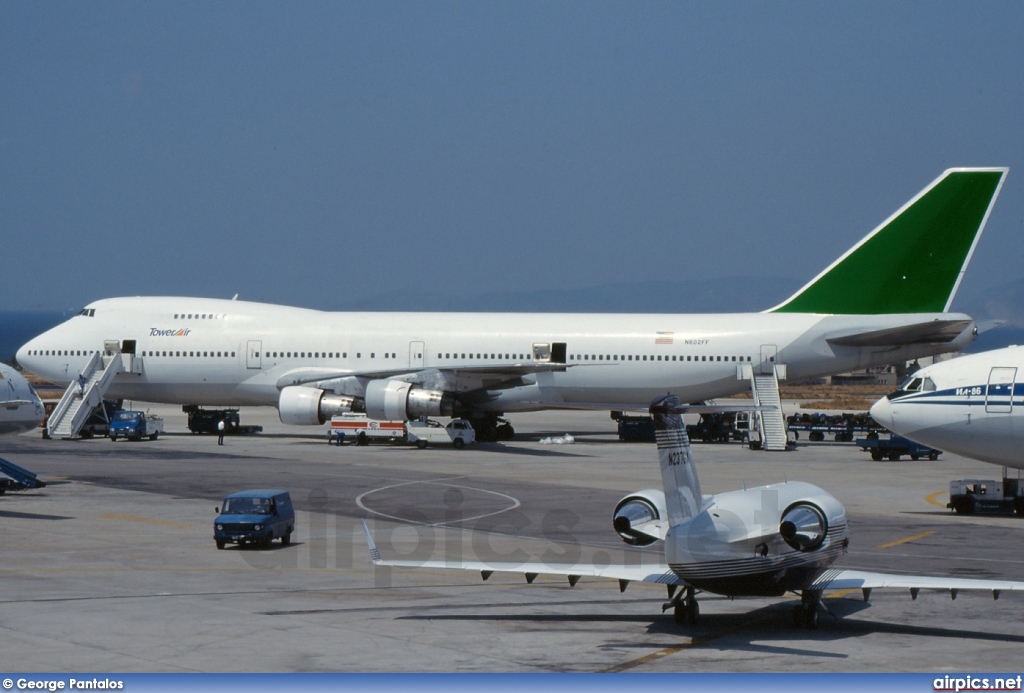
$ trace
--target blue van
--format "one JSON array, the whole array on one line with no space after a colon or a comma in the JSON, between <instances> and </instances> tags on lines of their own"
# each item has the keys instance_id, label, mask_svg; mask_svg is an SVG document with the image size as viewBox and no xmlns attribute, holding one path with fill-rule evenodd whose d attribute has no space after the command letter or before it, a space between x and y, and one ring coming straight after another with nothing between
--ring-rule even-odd
<instances>
[{"instance_id":1,"label":"blue van","mask_svg":"<svg viewBox=\"0 0 1024 693\"><path fill-rule=\"evenodd\" d=\"M228 542L242 545L248 543L265 546L275 539L280 539L283 545L289 545L295 526L295 515L288 491L280 490L256 489L235 493L226 497L222 508L215 508L219 514L214 525L214 536L217 548L222 550Z\"/></svg>"}]
</instances>

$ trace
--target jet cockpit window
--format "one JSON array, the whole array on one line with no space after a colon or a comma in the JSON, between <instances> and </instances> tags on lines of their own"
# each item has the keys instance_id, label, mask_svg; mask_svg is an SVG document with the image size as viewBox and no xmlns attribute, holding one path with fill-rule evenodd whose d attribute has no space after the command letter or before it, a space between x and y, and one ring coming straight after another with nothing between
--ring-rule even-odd
<instances>
[{"instance_id":1,"label":"jet cockpit window","mask_svg":"<svg viewBox=\"0 0 1024 693\"><path fill-rule=\"evenodd\" d=\"M923 380L919 377L913 377L909 382L905 383L901 389L906 392L916 392L921 391Z\"/></svg>"},{"instance_id":2,"label":"jet cockpit window","mask_svg":"<svg viewBox=\"0 0 1024 693\"><path fill-rule=\"evenodd\" d=\"M926 377L923 381L922 386L922 391L929 392L934 392L937 388L935 383L930 377Z\"/></svg>"}]
</instances>

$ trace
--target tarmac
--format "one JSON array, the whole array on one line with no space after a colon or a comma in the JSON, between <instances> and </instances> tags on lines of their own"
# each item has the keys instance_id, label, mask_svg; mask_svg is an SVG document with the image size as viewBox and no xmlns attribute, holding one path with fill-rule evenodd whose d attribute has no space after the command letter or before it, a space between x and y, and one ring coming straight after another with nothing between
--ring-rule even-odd
<instances>
[{"instance_id":1,"label":"tarmac","mask_svg":"<svg viewBox=\"0 0 1024 693\"><path fill-rule=\"evenodd\" d=\"M700 624L675 626L663 586L632 583L623 594L615 581L583 580L573 589L562 578L493 575L486 583L475 572L374 568L359 520L366 518L382 555L393 558L622 561L659 560L658 547L638 551L623 544L611 527L612 510L621 496L661 485L654 445L620 443L607 413L555 412L514 415L515 441L455 448L327 445L326 429L285 427L272 409L242 408L242 423L264 425L263 434L225 438L190 435L179 407L133 404L164 415L168 432L156 441L44 440L36 432L0 439L0 455L49 481L45 489L0 495L0 602L0 670L32 672L977 672L1021 673L1024 642L1024 593L959 593L922 592L915 601L905 590L875 590L867 603L859 591L830 598L817 630L794 629L789 622L794 597L733 600L702 594ZM951 478L998 478L1001 469L946 453L937 461L874 461L852 443L806 443L786 453L754 452L739 444L695 444L696 462L705 494L790 479L820 484L844 503L850 519L852 547L838 566L890 572L1024 580L1023 519L1011 516L957 516L944 507ZM289 489L297 510L297 535L288 547L216 550L212 535L215 509L226 494L248 488ZM541 445L540 438L573 434L575 445Z\"/></svg>"}]
</instances>

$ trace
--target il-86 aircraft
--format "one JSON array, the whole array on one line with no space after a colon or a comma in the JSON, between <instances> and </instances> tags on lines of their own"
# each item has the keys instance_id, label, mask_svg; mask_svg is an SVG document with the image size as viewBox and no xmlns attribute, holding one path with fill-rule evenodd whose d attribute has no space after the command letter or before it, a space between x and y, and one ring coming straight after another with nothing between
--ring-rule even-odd
<instances>
[{"instance_id":1,"label":"il-86 aircraft","mask_svg":"<svg viewBox=\"0 0 1024 693\"><path fill-rule=\"evenodd\" d=\"M905 588L915 600L920 590L948 590L954 599L960 590L986 590L996 599L1004 591L1024 591L1024 582L890 574L837 569L832 566L848 549L849 533L845 509L839 501L823 489L804 482L788 482L712 495L703 495L681 414L725 408L681 406L675 395L662 395L649 405L654 421L663 490L640 490L621 499L613 513L613 528L627 544L646 546L660 540L664 546L664 562L653 565L613 565L488 562L456 559L436 561L391 560L383 558L364 522L364 529L374 564L384 566L479 571L485 581L494 573L523 573L530 584L540 574L564 576L572 587L584 576L619 580L621 590L634 581L668 585L669 601L662 609L673 608L676 623L696 623L699 617L698 591L733 597L780 596L792 591L802 597L793 612L795 626L816 627L824 591L860 589L866 601L874 588Z\"/></svg>"},{"instance_id":2,"label":"il-86 aircraft","mask_svg":"<svg viewBox=\"0 0 1024 693\"><path fill-rule=\"evenodd\" d=\"M765 312L740 314L693 314L339 313L239 301L180 297L111 298L90 303L76 316L25 344L16 355L23 367L57 384L82 380L82 398L98 404L92 385L99 356L107 362L119 351L124 370L106 381L103 397L189 405L268 405L277 407L283 423L315 426L344 411L362 411L379 420L451 415L470 417L482 440L512 433L498 418L501 413L563 407L603 409L613 402L644 407L655 394L671 389L688 402L726 396L750 387L737 375L777 374L784 366L790 378L830 374L962 349L972 341L977 329L969 315L947 312L1007 173L1007 168L949 169L789 299Z\"/></svg>"},{"instance_id":3,"label":"il-86 aircraft","mask_svg":"<svg viewBox=\"0 0 1024 693\"><path fill-rule=\"evenodd\" d=\"M869 411L873 418L888 429L921 443L985 462L1024 470L1024 346L1011 347L965 356L925 367L915 372L899 389L876 402Z\"/></svg>"}]
</instances>

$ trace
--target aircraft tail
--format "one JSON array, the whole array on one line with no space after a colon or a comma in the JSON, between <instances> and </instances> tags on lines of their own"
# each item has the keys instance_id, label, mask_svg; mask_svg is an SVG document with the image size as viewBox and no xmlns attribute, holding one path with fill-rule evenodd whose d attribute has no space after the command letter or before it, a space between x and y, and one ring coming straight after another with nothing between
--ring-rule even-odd
<instances>
[{"instance_id":1,"label":"aircraft tail","mask_svg":"<svg viewBox=\"0 0 1024 693\"><path fill-rule=\"evenodd\" d=\"M657 398L651 403L649 411L653 417L666 503L669 526L676 526L696 516L702 511L703 498L694 463L690 444L682 417L680 402L677 396L668 394Z\"/></svg>"},{"instance_id":2,"label":"aircraft tail","mask_svg":"<svg viewBox=\"0 0 1024 693\"><path fill-rule=\"evenodd\" d=\"M948 170L789 299L765 312L868 315L907 313L935 313L948 311L1009 169L1005 168L961 168Z\"/></svg>"}]
</instances>

